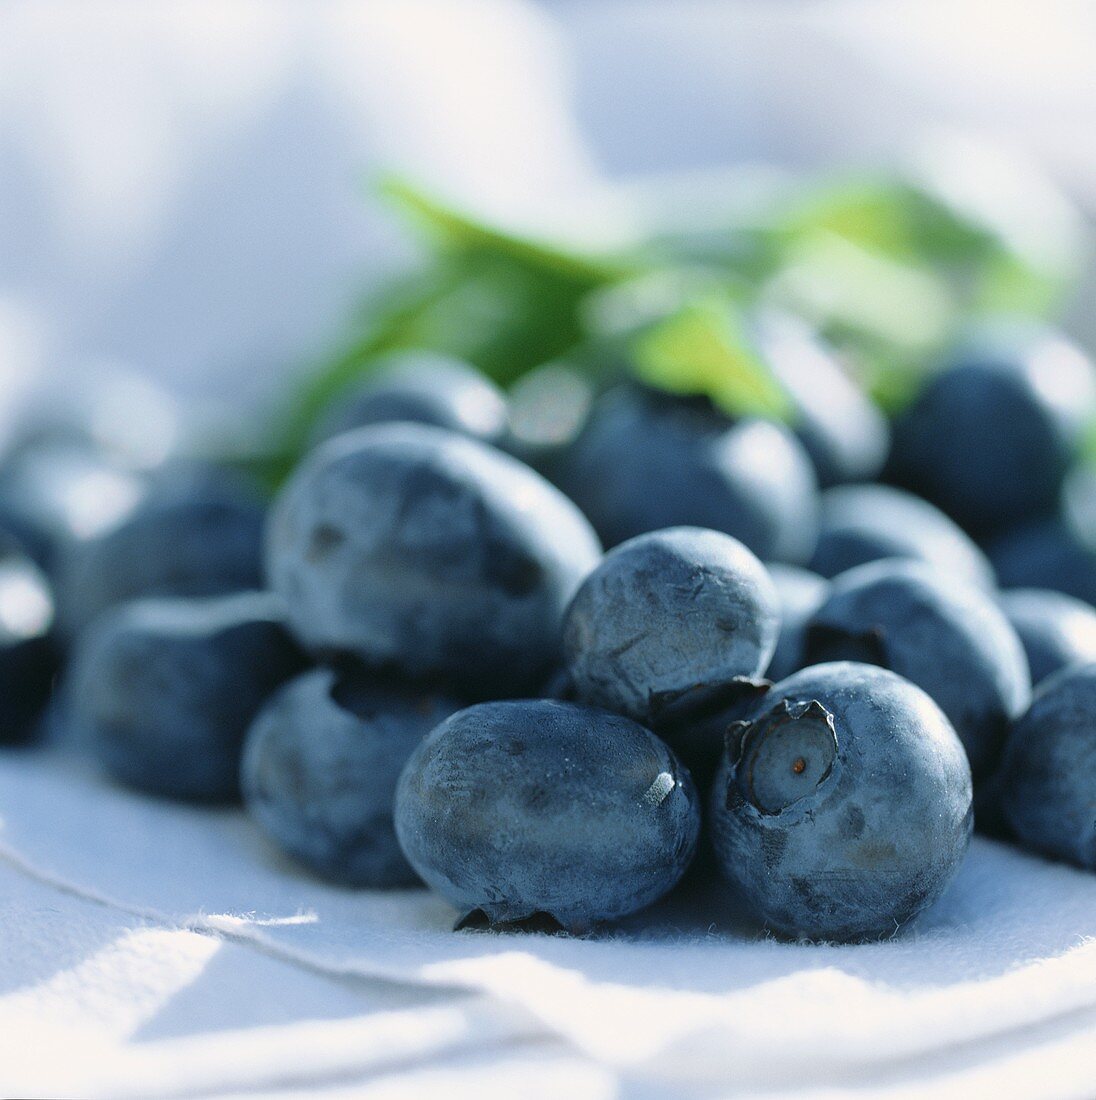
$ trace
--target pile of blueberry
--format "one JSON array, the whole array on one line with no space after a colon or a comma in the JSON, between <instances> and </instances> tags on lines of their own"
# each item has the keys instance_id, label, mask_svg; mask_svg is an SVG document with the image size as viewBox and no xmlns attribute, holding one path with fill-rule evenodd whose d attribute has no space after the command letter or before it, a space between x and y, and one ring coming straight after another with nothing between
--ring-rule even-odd
<instances>
[{"instance_id":1,"label":"pile of blueberry","mask_svg":"<svg viewBox=\"0 0 1096 1100\"><path fill-rule=\"evenodd\" d=\"M891 935L937 899L962 864L973 827L1096 871L1096 486L1075 457L1096 409L1096 374L1088 360L1054 332L1009 330L958 349L892 422L848 385L827 406L773 361L798 412L789 425L726 415L705 398L667 394L623 379L596 396L575 432L547 443L522 437L505 395L468 365L420 352L385 361L320 419L310 451L268 506L249 484L210 464L170 462L150 472L127 468L88 437L31 436L12 449L0 472L0 527L11 534L0 561L0 666L7 740L28 737L43 715L125 784L165 797L216 802L241 796L262 832L317 875L370 889L428 884L459 910L463 925L581 930L631 914L669 892L687 872L724 875L767 928L794 938L856 940Z\"/></svg>"}]
</instances>

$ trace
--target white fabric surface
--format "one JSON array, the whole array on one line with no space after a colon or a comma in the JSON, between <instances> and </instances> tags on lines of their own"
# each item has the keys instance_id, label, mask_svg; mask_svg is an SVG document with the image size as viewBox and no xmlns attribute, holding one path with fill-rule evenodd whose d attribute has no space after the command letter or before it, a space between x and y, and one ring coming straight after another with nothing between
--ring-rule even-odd
<instances>
[{"instance_id":1,"label":"white fabric surface","mask_svg":"<svg viewBox=\"0 0 1096 1100\"><path fill-rule=\"evenodd\" d=\"M881 944L840 947L791 945L760 936L719 890L688 890L614 931L591 939L450 932L455 913L424 890L382 893L336 889L308 879L269 849L242 814L167 804L116 789L54 750L0 756L0 864L4 903L0 1089L4 1094L179 1095L311 1084L414 1092L435 1074L473 1091L503 1086L508 1058L528 1093L564 1079L572 1095L908 1095L931 1085L941 1095L1088 1096L1096 1089L1096 877L1041 861L980 839L947 896L911 929ZM415 1072L392 1078L393 1065Z\"/></svg>"}]
</instances>

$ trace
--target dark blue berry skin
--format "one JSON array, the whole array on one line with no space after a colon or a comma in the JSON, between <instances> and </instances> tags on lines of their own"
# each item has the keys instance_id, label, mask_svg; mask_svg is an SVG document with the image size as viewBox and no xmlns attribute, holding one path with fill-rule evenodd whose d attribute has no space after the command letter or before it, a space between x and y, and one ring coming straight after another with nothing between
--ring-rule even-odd
<instances>
[{"instance_id":1,"label":"dark blue berry skin","mask_svg":"<svg viewBox=\"0 0 1096 1100\"><path fill-rule=\"evenodd\" d=\"M46 576L15 542L0 542L0 743L24 742L33 734L49 700L54 679L60 667L59 648L54 633L54 607L52 589Z\"/></svg>"},{"instance_id":2,"label":"dark blue berry skin","mask_svg":"<svg viewBox=\"0 0 1096 1100\"><path fill-rule=\"evenodd\" d=\"M70 636L83 629L106 609L129 600L147 597L205 597L257 589L262 586L262 544L265 519L265 505L246 483L215 467L197 465L163 475L128 513L93 537L70 541L59 554L57 574L59 614L64 632Z\"/></svg>"},{"instance_id":3,"label":"dark blue berry skin","mask_svg":"<svg viewBox=\"0 0 1096 1100\"><path fill-rule=\"evenodd\" d=\"M14 506L3 498L3 488L0 486L0 541L15 545L42 570L50 570L55 553L56 548L50 534L30 518L21 508Z\"/></svg>"},{"instance_id":4,"label":"dark blue berry skin","mask_svg":"<svg viewBox=\"0 0 1096 1100\"><path fill-rule=\"evenodd\" d=\"M0 529L16 538L39 565L54 577L60 556L71 543L94 536L130 512L146 491L146 478L128 470L118 469L81 442L48 440L28 444L6 456L0 470Z\"/></svg>"},{"instance_id":5,"label":"dark blue berry skin","mask_svg":"<svg viewBox=\"0 0 1096 1100\"><path fill-rule=\"evenodd\" d=\"M996 340L962 351L952 365L930 380L909 409L896 420L890 466L892 479L941 507L970 532L987 533L1054 509L1084 423L1096 406L1096 384L1091 363L1075 348L1049 333L1017 334L1009 347Z\"/></svg>"},{"instance_id":6,"label":"dark blue berry skin","mask_svg":"<svg viewBox=\"0 0 1096 1100\"><path fill-rule=\"evenodd\" d=\"M818 544L811 562L811 568L822 576L831 578L856 566L885 558L905 558L923 561L987 589L995 587L993 570L982 551L949 517L928 502L903 491L882 485L849 485L828 490L821 497L821 526Z\"/></svg>"},{"instance_id":7,"label":"dark blue berry skin","mask_svg":"<svg viewBox=\"0 0 1096 1100\"><path fill-rule=\"evenodd\" d=\"M120 469L150 471L161 466L176 453L179 436L180 409L175 399L146 375L100 361L88 361L73 365L34 397L7 435L2 465L17 464L28 455L52 451L79 452Z\"/></svg>"},{"instance_id":8,"label":"dark blue berry skin","mask_svg":"<svg viewBox=\"0 0 1096 1100\"><path fill-rule=\"evenodd\" d=\"M1070 525L1061 519L1048 519L1024 525L993 540L986 548L1003 588L1045 588L1055 590L1096 606L1096 551L1082 542Z\"/></svg>"},{"instance_id":9,"label":"dark blue berry skin","mask_svg":"<svg viewBox=\"0 0 1096 1100\"><path fill-rule=\"evenodd\" d=\"M536 694L537 698L549 699L559 701L576 701L574 687L565 666L554 669L543 682Z\"/></svg>"},{"instance_id":10,"label":"dark blue berry skin","mask_svg":"<svg viewBox=\"0 0 1096 1100\"><path fill-rule=\"evenodd\" d=\"M597 538L575 506L534 471L495 449L445 430L401 422L365 428L336 437L313 452L293 476L274 505L267 534L267 568L271 585L285 597L293 630L308 648L322 654L347 654L373 668L392 668L414 677L442 677L464 698L533 692L559 660L563 614L577 587L601 557Z\"/></svg>"},{"instance_id":11,"label":"dark blue berry skin","mask_svg":"<svg viewBox=\"0 0 1096 1100\"><path fill-rule=\"evenodd\" d=\"M718 866L767 926L784 935L815 940L853 941L890 936L938 898L961 865L972 829L971 778L964 752L947 718L923 691L889 671L851 662L811 666L769 689L744 720L732 726L710 797L710 823Z\"/></svg>"},{"instance_id":12,"label":"dark blue berry skin","mask_svg":"<svg viewBox=\"0 0 1096 1100\"><path fill-rule=\"evenodd\" d=\"M564 362L542 366L523 376L507 393L508 423L506 435L498 444L554 483L559 481L561 466L589 414L594 398L592 378Z\"/></svg>"},{"instance_id":13,"label":"dark blue berry skin","mask_svg":"<svg viewBox=\"0 0 1096 1100\"><path fill-rule=\"evenodd\" d=\"M830 588L829 581L815 573L800 567L770 563L768 570L777 592L780 617L780 629L776 648L764 675L771 681L782 680L804 666L805 629L809 620L827 598Z\"/></svg>"},{"instance_id":14,"label":"dark blue berry skin","mask_svg":"<svg viewBox=\"0 0 1096 1100\"><path fill-rule=\"evenodd\" d=\"M404 683L372 677L340 676L329 669L315 669L288 683L268 701L251 726L245 744L240 774L244 801L254 820L278 846L323 878L355 886L386 888L414 885L418 880L399 848L392 820L396 784L404 764L428 732L460 706L455 702Z\"/></svg>"},{"instance_id":15,"label":"dark blue berry skin","mask_svg":"<svg viewBox=\"0 0 1096 1100\"><path fill-rule=\"evenodd\" d=\"M1037 589L1015 589L1001 594L1000 603L1021 641L1027 656L1033 684L1037 685L1049 676L1066 667L1096 661L1096 607L1053 590Z\"/></svg>"},{"instance_id":16,"label":"dark blue berry skin","mask_svg":"<svg viewBox=\"0 0 1096 1100\"><path fill-rule=\"evenodd\" d=\"M968 753L976 785L989 775L997 764L1009 723L1026 707L1030 699L1030 674L1019 638L991 596L921 562L888 560L857 567L836 579L827 600L812 617L807 630L806 653L808 664L839 660L859 660L889 668L926 691L948 716Z\"/></svg>"},{"instance_id":17,"label":"dark blue berry skin","mask_svg":"<svg viewBox=\"0 0 1096 1100\"><path fill-rule=\"evenodd\" d=\"M832 351L803 322L785 315L767 314L757 319L756 328L759 349L772 373L795 406L794 430L810 457L821 486L873 480L882 471L889 449L890 439L887 419L840 366Z\"/></svg>"},{"instance_id":18,"label":"dark blue berry skin","mask_svg":"<svg viewBox=\"0 0 1096 1100\"><path fill-rule=\"evenodd\" d=\"M643 533L673 526L696 526L730 533L763 560L805 562L813 550L817 528L817 491L813 467L798 441L782 426L757 420L732 421L714 409L707 399L677 397L633 386L620 386L596 401L584 428L561 463L560 484L586 514L608 547Z\"/></svg>"},{"instance_id":19,"label":"dark blue berry skin","mask_svg":"<svg viewBox=\"0 0 1096 1100\"><path fill-rule=\"evenodd\" d=\"M1005 815L1020 843L1046 854L1096 872L1096 662L1061 670L1041 684L1027 713L1014 725L1009 737L1000 778L1000 800Z\"/></svg>"},{"instance_id":20,"label":"dark blue berry skin","mask_svg":"<svg viewBox=\"0 0 1096 1100\"><path fill-rule=\"evenodd\" d=\"M280 600L267 593L247 593L212 599L147 599L124 604L103 615L79 640L66 696L73 724L108 772L121 782L152 794L197 801L224 801L239 797L239 759L246 730L266 698L287 679L304 669L305 661L286 629Z\"/></svg>"},{"instance_id":21,"label":"dark blue berry skin","mask_svg":"<svg viewBox=\"0 0 1096 1100\"><path fill-rule=\"evenodd\" d=\"M737 677L759 677L771 659L780 626L777 594L764 566L744 545L723 533L695 528L673 528L638 536L611 550L583 583L567 611L564 626L564 650L570 677L580 701L622 713L649 725L666 701L675 700L692 691Z\"/></svg>"},{"instance_id":22,"label":"dark blue berry skin","mask_svg":"<svg viewBox=\"0 0 1096 1100\"><path fill-rule=\"evenodd\" d=\"M374 370L357 386L337 397L321 420L315 434L315 442L320 442L342 432L374 424L395 421L408 421L436 426L488 442L496 442L502 438L507 424L507 402L501 391L481 373L462 361L427 351L410 351L393 354L378 362Z\"/></svg>"},{"instance_id":23,"label":"dark blue berry skin","mask_svg":"<svg viewBox=\"0 0 1096 1100\"><path fill-rule=\"evenodd\" d=\"M769 679L736 677L689 692L678 699L668 701L651 722L651 728L671 749L688 770L702 796L706 796L722 755L726 732L730 724L742 718L758 697L766 692L771 685Z\"/></svg>"},{"instance_id":24,"label":"dark blue berry skin","mask_svg":"<svg viewBox=\"0 0 1096 1100\"><path fill-rule=\"evenodd\" d=\"M456 713L433 731L409 760L397 788L395 822L400 844L418 874L463 914L478 913L493 926L547 918L574 932L636 912L666 893L679 879L694 854L699 830L699 806L692 780L663 742L630 719L576 704L539 700L480 704Z\"/></svg>"}]
</instances>

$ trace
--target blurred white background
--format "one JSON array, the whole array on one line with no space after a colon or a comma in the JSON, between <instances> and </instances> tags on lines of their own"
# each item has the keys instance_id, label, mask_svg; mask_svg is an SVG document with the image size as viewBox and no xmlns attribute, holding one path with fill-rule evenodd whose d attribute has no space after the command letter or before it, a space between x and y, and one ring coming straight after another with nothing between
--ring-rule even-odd
<instances>
[{"instance_id":1,"label":"blurred white background","mask_svg":"<svg viewBox=\"0 0 1096 1100\"><path fill-rule=\"evenodd\" d=\"M937 128L972 130L1032 155L1084 205L1096 206L1096 6L1081 0L730 2L709 0L381 0L320 4L219 0L176 2L18 0L0 6L0 384L8 407L32 379L86 377L103 361L125 361L195 395L267 394L331 343L359 291L407 259L407 245L368 195L368 179L381 168L396 167L494 217L524 225L552 221L553 211L583 209L610 181L759 160L793 168L893 160Z\"/></svg>"}]
</instances>

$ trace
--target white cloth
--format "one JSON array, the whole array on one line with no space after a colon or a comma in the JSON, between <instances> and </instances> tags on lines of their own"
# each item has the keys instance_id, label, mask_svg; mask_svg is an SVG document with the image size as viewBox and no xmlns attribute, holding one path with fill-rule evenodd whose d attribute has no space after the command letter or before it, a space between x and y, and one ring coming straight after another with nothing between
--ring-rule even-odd
<instances>
[{"instance_id":1,"label":"white cloth","mask_svg":"<svg viewBox=\"0 0 1096 1100\"><path fill-rule=\"evenodd\" d=\"M455 913L425 890L378 893L332 888L300 873L269 848L242 814L159 802L109 786L77 762L42 749L0 756L0 870L5 908L0 1006L0 1093L174 1096L316 1085L414 1089L435 1074L473 1090L504 1085L508 1063L529 1096L565 1084L572 1095L914 1095L931 1086L937 1095L1088 1096L1096 1089L1096 877L979 840L953 887L927 916L891 941L848 947L791 945L760 936L718 889L685 891L615 930L589 939L450 932Z\"/></svg>"}]
</instances>

